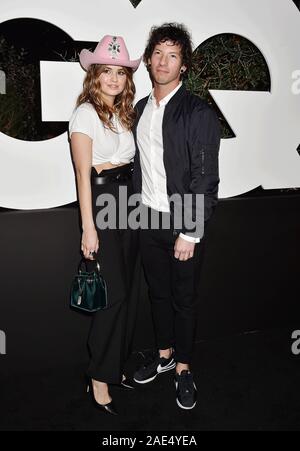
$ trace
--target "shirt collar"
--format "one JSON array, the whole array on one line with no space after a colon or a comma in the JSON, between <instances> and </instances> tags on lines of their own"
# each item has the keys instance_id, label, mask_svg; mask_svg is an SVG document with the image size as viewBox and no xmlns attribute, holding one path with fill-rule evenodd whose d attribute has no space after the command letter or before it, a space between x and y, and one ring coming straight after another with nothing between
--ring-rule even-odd
<instances>
[{"instance_id":1,"label":"shirt collar","mask_svg":"<svg viewBox=\"0 0 300 451\"><path fill-rule=\"evenodd\" d=\"M160 100L159 105L160 106L165 106L182 86L182 80L174 90L173 90L166 96L162 99ZM156 106L156 100L154 94L154 89L153 89L149 97L149 102L155 103Z\"/></svg>"}]
</instances>

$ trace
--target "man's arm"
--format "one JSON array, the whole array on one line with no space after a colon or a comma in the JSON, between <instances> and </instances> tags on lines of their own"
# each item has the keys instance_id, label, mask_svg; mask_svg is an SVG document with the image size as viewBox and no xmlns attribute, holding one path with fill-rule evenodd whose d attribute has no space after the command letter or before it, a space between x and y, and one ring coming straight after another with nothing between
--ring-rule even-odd
<instances>
[{"instance_id":1,"label":"man's arm","mask_svg":"<svg viewBox=\"0 0 300 451\"><path fill-rule=\"evenodd\" d=\"M217 116L214 110L207 106L196 109L191 118L191 137L192 141L190 145L191 179L188 193L192 194L191 211L193 221L205 223L210 219L218 200L219 170L219 166L218 162L220 142L220 124ZM204 211L201 219L197 210L196 195L204 195ZM193 231L182 230L182 233L197 238L197 226ZM200 230L204 230L200 223L198 225Z\"/></svg>"},{"instance_id":2,"label":"man's arm","mask_svg":"<svg viewBox=\"0 0 300 451\"><path fill-rule=\"evenodd\" d=\"M191 126L192 142L190 143L191 179L188 194L192 194L192 202L184 207L188 209L187 213L196 225L193 230L187 230L184 228L175 242L174 251L175 258L185 261L193 257L195 244L199 242L203 235L199 236L199 230L204 233L204 223L208 221L212 214L217 203L218 196L219 170L218 160L220 141L220 124L216 113L209 107L202 107L193 113ZM199 213L196 198L198 194L204 196L204 202L200 202L200 211Z\"/></svg>"}]
</instances>

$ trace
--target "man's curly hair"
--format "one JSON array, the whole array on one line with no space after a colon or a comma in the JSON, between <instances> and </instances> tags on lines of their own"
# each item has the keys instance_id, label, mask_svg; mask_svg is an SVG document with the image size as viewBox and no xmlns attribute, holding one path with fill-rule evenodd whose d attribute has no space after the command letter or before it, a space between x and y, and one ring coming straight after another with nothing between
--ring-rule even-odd
<instances>
[{"instance_id":1,"label":"man's curly hair","mask_svg":"<svg viewBox=\"0 0 300 451\"><path fill-rule=\"evenodd\" d=\"M153 26L150 32L146 48L143 57L143 61L148 68L148 61L151 57L153 53L154 49L157 44L167 42L165 41L170 41L180 46L181 48L182 64L186 66L187 70L183 75L187 76L188 72L191 67L192 63L192 55L193 51L192 46L192 39L190 34L186 27L182 24L176 23L165 23L160 26Z\"/></svg>"}]
</instances>

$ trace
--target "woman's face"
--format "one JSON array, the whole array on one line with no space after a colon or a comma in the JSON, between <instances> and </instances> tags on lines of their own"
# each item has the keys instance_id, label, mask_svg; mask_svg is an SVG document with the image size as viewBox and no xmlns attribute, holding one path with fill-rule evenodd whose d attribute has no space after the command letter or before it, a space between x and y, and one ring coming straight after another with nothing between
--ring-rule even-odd
<instances>
[{"instance_id":1,"label":"woman's face","mask_svg":"<svg viewBox=\"0 0 300 451\"><path fill-rule=\"evenodd\" d=\"M106 65L103 71L99 76L101 87L101 93L103 97L104 101L108 101L109 104L114 100L116 96L122 93L125 87L127 77L124 69L120 66L114 66Z\"/></svg>"}]
</instances>

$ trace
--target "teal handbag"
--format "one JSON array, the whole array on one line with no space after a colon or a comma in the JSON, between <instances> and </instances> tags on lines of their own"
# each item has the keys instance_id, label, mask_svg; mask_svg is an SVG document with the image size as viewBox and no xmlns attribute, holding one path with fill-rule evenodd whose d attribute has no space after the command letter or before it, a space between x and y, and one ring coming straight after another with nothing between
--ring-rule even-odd
<instances>
[{"instance_id":1,"label":"teal handbag","mask_svg":"<svg viewBox=\"0 0 300 451\"><path fill-rule=\"evenodd\" d=\"M71 301L70 303L71 307L87 312L95 312L99 310L107 308L107 287L104 279L100 272L100 265L98 261L96 261L96 269L91 272L86 272L86 261L83 259L79 262L78 273L74 278L71 287ZM83 261L85 264L85 271L82 270Z\"/></svg>"}]
</instances>

